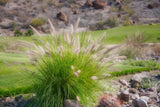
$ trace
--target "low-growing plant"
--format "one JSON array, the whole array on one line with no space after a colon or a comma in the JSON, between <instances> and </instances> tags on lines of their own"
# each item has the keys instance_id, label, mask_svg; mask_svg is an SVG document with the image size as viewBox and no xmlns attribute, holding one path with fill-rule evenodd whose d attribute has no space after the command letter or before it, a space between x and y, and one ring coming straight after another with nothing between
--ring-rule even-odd
<instances>
[{"instance_id":1,"label":"low-growing plant","mask_svg":"<svg viewBox=\"0 0 160 107\"><path fill-rule=\"evenodd\" d=\"M116 17L112 16L108 18L106 22L107 25L112 28L115 27L117 27L119 23L119 22Z\"/></svg>"},{"instance_id":2,"label":"low-growing plant","mask_svg":"<svg viewBox=\"0 0 160 107\"><path fill-rule=\"evenodd\" d=\"M120 50L119 55L123 55L127 57L129 59L134 59L140 54L138 50L133 47L127 47L124 49Z\"/></svg>"},{"instance_id":3,"label":"low-growing plant","mask_svg":"<svg viewBox=\"0 0 160 107\"><path fill-rule=\"evenodd\" d=\"M106 20L102 21L98 21L95 26L96 30L103 30L108 28L109 26L110 28L117 27L119 24L119 22L116 17L112 16L110 17ZM93 29L95 28L91 27L89 27Z\"/></svg>"},{"instance_id":4,"label":"low-growing plant","mask_svg":"<svg viewBox=\"0 0 160 107\"><path fill-rule=\"evenodd\" d=\"M126 26L133 25L133 24L131 20L125 20L123 24L123 26Z\"/></svg>"},{"instance_id":5,"label":"low-growing plant","mask_svg":"<svg viewBox=\"0 0 160 107\"><path fill-rule=\"evenodd\" d=\"M22 36L23 34L20 30L16 30L14 33L14 36Z\"/></svg>"},{"instance_id":6,"label":"low-growing plant","mask_svg":"<svg viewBox=\"0 0 160 107\"><path fill-rule=\"evenodd\" d=\"M8 3L8 0L0 0L0 5L6 5L4 4Z\"/></svg>"},{"instance_id":7,"label":"low-growing plant","mask_svg":"<svg viewBox=\"0 0 160 107\"><path fill-rule=\"evenodd\" d=\"M25 34L25 36L30 36L34 35L34 34L33 30L29 29Z\"/></svg>"},{"instance_id":8,"label":"low-growing plant","mask_svg":"<svg viewBox=\"0 0 160 107\"><path fill-rule=\"evenodd\" d=\"M156 69L154 68L158 69L157 68L158 63L152 60L127 60L129 61L125 61L124 64L134 66L144 67L148 67L152 69Z\"/></svg>"},{"instance_id":9,"label":"low-growing plant","mask_svg":"<svg viewBox=\"0 0 160 107\"><path fill-rule=\"evenodd\" d=\"M141 58L145 55L143 53L144 51L142 47L143 47L142 44L146 41L148 37L143 33L137 33L133 35L131 35L126 37L125 41L124 48L120 50L119 54L122 55L123 55L130 59L134 59L138 57L139 58Z\"/></svg>"},{"instance_id":10,"label":"low-growing plant","mask_svg":"<svg viewBox=\"0 0 160 107\"><path fill-rule=\"evenodd\" d=\"M45 24L44 20L37 18L33 19L33 21L32 19L31 24L33 27L37 27L41 26Z\"/></svg>"},{"instance_id":11,"label":"low-growing plant","mask_svg":"<svg viewBox=\"0 0 160 107\"><path fill-rule=\"evenodd\" d=\"M143 78L145 79L142 79L141 84L141 88L146 89L152 87L156 87L157 83L157 81L155 79L151 78L152 79L147 78Z\"/></svg>"}]
</instances>

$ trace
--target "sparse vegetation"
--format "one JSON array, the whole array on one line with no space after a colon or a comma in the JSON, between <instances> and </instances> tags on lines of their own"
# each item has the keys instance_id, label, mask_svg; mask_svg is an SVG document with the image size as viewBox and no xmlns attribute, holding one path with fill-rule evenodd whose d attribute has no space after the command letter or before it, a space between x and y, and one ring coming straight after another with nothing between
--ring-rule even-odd
<instances>
[{"instance_id":1,"label":"sparse vegetation","mask_svg":"<svg viewBox=\"0 0 160 107\"><path fill-rule=\"evenodd\" d=\"M0 5L5 5L8 1L9 0L0 0Z\"/></svg>"},{"instance_id":2,"label":"sparse vegetation","mask_svg":"<svg viewBox=\"0 0 160 107\"><path fill-rule=\"evenodd\" d=\"M118 19L116 17L112 16L110 17L106 20L104 21L100 21L96 23L95 27L91 26L90 29L93 30L103 30L109 28L117 27L119 23Z\"/></svg>"},{"instance_id":3,"label":"sparse vegetation","mask_svg":"<svg viewBox=\"0 0 160 107\"><path fill-rule=\"evenodd\" d=\"M34 33L30 28L25 34L25 36L30 36L34 35Z\"/></svg>"},{"instance_id":4,"label":"sparse vegetation","mask_svg":"<svg viewBox=\"0 0 160 107\"><path fill-rule=\"evenodd\" d=\"M37 18L36 18L32 20L31 23L32 26L37 27L41 26L45 24L44 20Z\"/></svg>"},{"instance_id":5,"label":"sparse vegetation","mask_svg":"<svg viewBox=\"0 0 160 107\"><path fill-rule=\"evenodd\" d=\"M143 53L142 43L143 43L147 40L147 36L146 36L142 33L143 34L138 34L137 32L137 34L130 36L128 36L125 40L125 45L124 49L120 50L120 55L123 55L128 57L126 58L133 59L138 58L142 58L144 54Z\"/></svg>"},{"instance_id":6,"label":"sparse vegetation","mask_svg":"<svg viewBox=\"0 0 160 107\"><path fill-rule=\"evenodd\" d=\"M23 34L20 30L16 30L14 33L14 36L19 37L17 36L22 36Z\"/></svg>"}]
</instances>

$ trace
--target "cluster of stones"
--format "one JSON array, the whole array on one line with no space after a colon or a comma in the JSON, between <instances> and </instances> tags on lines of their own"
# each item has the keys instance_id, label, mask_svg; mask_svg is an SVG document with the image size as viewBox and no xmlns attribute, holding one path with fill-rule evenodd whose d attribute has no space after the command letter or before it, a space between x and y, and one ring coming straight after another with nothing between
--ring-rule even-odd
<instances>
[{"instance_id":1,"label":"cluster of stones","mask_svg":"<svg viewBox=\"0 0 160 107\"><path fill-rule=\"evenodd\" d=\"M130 84L124 80L119 80L119 82L123 85L123 89L120 94L119 97L122 102L124 102L123 106L121 107L159 107L160 105L160 86L157 80L157 83L153 86L155 87L151 87L144 89L145 88L141 88L142 84L142 80L145 79L149 79L150 81L151 77L153 79L151 75L148 73L144 72L139 74L134 75L131 79L131 83Z\"/></svg>"},{"instance_id":2,"label":"cluster of stones","mask_svg":"<svg viewBox=\"0 0 160 107\"><path fill-rule=\"evenodd\" d=\"M26 106L27 100L24 100L24 96L22 95L20 95L16 97L5 97L1 99L0 100L0 107L23 107L25 104Z\"/></svg>"}]
</instances>

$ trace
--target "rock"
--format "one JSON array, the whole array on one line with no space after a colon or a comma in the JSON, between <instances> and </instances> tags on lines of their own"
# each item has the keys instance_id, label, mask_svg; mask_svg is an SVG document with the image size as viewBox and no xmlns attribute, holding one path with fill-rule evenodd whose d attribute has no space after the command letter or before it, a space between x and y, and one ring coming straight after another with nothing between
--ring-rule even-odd
<instances>
[{"instance_id":1,"label":"rock","mask_svg":"<svg viewBox=\"0 0 160 107\"><path fill-rule=\"evenodd\" d=\"M149 104L149 107L159 107L157 105L153 104Z\"/></svg>"},{"instance_id":2,"label":"rock","mask_svg":"<svg viewBox=\"0 0 160 107\"><path fill-rule=\"evenodd\" d=\"M93 4L91 0L87 0L85 4L85 6L92 7L93 5Z\"/></svg>"},{"instance_id":3,"label":"rock","mask_svg":"<svg viewBox=\"0 0 160 107\"><path fill-rule=\"evenodd\" d=\"M158 84L157 87L157 93L160 93L160 84Z\"/></svg>"},{"instance_id":4,"label":"rock","mask_svg":"<svg viewBox=\"0 0 160 107\"><path fill-rule=\"evenodd\" d=\"M136 94L137 92L138 91L134 88L129 88L129 93L131 93Z\"/></svg>"},{"instance_id":5,"label":"rock","mask_svg":"<svg viewBox=\"0 0 160 107\"><path fill-rule=\"evenodd\" d=\"M0 22L0 27L4 29L10 29L12 27L10 23L10 22L5 21L1 23Z\"/></svg>"},{"instance_id":6,"label":"rock","mask_svg":"<svg viewBox=\"0 0 160 107\"><path fill-rule=\"evenodd\" d=\"M93 1L93 7L96 9L103 9L107 6L107 2L102 0L97 0Z\"/></svg>"},{"instance_id":7,"label":"rock","mask_svg":"<svg viewBox=\"0 0 160 107\"><path fill-rule=\"evenodd\" d=\"M115 96L107 94L106 94L102 96L97 107L121 107L121 103L119 99Z\"/></svg>"},{"instance_id":8,"label":"rock","mask_svg":"<svg viewBox=\"0 0 160 107\"><path fill-rule=\"evenodd\" d=\"M141 83L137 81L132 81L131 83L131 87L135 88L139 88L141 85Z\"/></svg>"},{"instance_id":9,"label":"rock","mask_svg":"<svg viewBox=\"0 0 160 107\"><path fill-rule=\"evenodd\" d=\"M73 10L73 14L78 14L78 10Z\"/></svg>"},{"instance_id":10,"label":"rock","mask_svg":"<svg viewBox=\"0 0 160 107\"><path fill-rule=\"evenodd\" d=\"M145 96L141 96L140 99L146 101L148 103L150 99L149 97Z\"/></svg>"},{"instance_id":11,"label":"rock","mask_svg":"<svg viewBox=\"0 0 160 107\"><path fill-rule=\"evenodd\" d=\"M153 4L148 4L147 8L149 9L158 8L159 6L159 4L157 3L151 3Z\"/></svg>"},{"instance_id":12,"label":"rock","mask_svg":"<svg viewBox=\"0 0 160 107\"><path fill-rule=\"evenodd\" d=\"M78 102L74 100L68 100L70 99L64 101L65 107L82 107L82 105Z\"/></svg>"},{"instance_id":13,"label":"rock","mask_svg":"<svg viewBox=\"0 0 160 107\"><path fill-rule=\"evenodd\" d=\"M15 101L17 102L21 102L23 99L23 95L18 95L20 96L15 97Z\"/></svg>"},{"instance_id":14,"label":"rock","mask_svg":"<svg viewBox=\"0 0 160 107\"><path fill-rule=\"evenodd\" d=\"M128 102L130 98L129 92L130 91L126 90L122 92L121 93L119 96L120 100Z\"/></svg>"},{"instance_id":15,"label":"rock","mask_svg":"<svg viewBox=\"0 0 160 107\"><path fill-rule=\"evenodd\" d=\"M133 100L133 102L132 102L134 107L148 107L148 105L146 101L139 99L135 99L137 100Z\"/></svg>"},{"instance_id":16,"label":"rock","mask_svg":"<svg viewBox=\"0 0 160 107\"><path fill-rule=\"evenodd\" d=\"M129 86L128 82L124 80L120 79L119 80L119 81L122 85Z\"/></svg>"},{"instance_id":17,"label":"rock","mask_svg":"<svg viewBox=\"0 0 160 107\"><path fill-rule=\"evenodd\" d=\"M148 91L155 92L156 90L156 88L154 87L149 87L151 88L147 88L146 91Z\"/></svg>"},{"instance_id":18,"label":"rock","mask_svg":"<svg viewBox=\"0 0 160 107\"><path fill-rule=\"evenodd\" d=\"M133 100L134 99L139 99L140 98L138 94L130 94L130 98Z\"/></svg>"},{"instance_id":19,"label":"rock","mask_svg":"<svg viewBox=\"0 0 160 107\"><path fill-rule=\"evenodd\" d=\"M67 22L68 20L68 19L67 15L63 12L59 12L57 15L57 18L62 21Z\"/></svg>"}]
</instances>

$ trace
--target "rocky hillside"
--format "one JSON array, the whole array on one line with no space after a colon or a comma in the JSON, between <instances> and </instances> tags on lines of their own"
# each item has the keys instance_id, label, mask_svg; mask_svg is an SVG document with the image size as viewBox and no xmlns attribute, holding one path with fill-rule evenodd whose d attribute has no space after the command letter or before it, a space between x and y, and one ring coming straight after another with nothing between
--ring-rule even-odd
<instances>
[{"instance_id":1,"label":"rocky hillside","mask_svg":"<svg viewBox=\"0 0 160 107\"><path fill-rule=\"evenodd\" d=\"M72 23L76 21L79 16L81 19L80 23L80 27L84 28L88 28L91 30L107 29L113 27L124 25L140 24L159 23L160 21L160 1L158 0L0 0L0 35L5 35L10 36L14 35L15 31L21 32L25 32L29 29L29 25L31 25L35 27L45 33L47 33L49 29L49 25L47 21L48 17L50 19L57 28L64 28L68 26Z\"/></svg>"}]
</instances>

